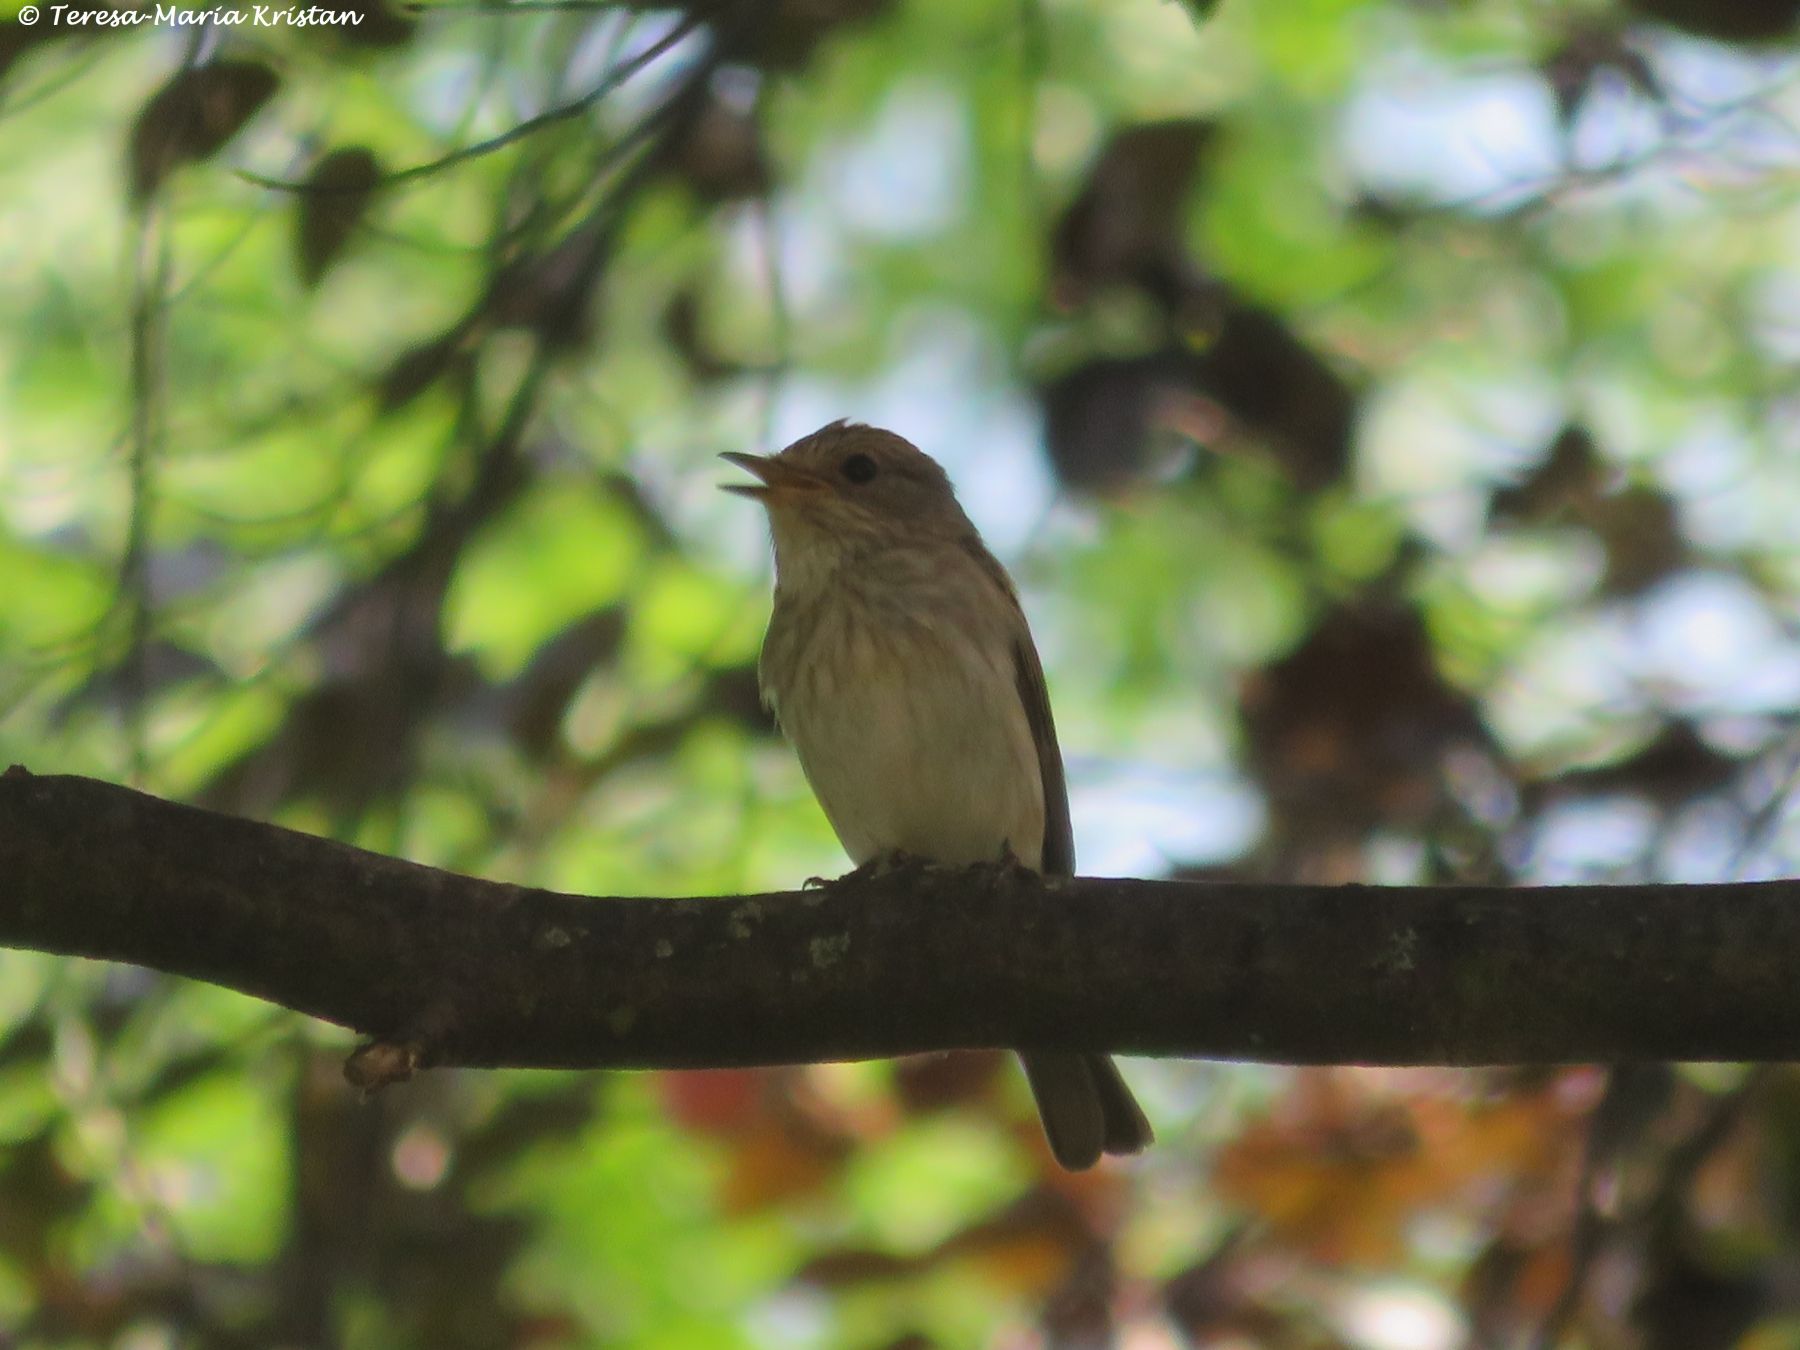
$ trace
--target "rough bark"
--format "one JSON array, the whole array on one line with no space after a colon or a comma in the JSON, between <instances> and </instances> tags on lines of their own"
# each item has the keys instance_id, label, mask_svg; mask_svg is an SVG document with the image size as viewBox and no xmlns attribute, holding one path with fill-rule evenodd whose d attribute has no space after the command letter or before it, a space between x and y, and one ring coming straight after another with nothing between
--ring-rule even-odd
<instances>
[{"instance_id":1,"label":"rough bark","mask_svg":"<svg viewBox=\"0 0 1800 1350\"><path fill-rule=\"evenodd\" d=\"M385 1082L417 1064L678 1067L858 1058L960 1047L1019 1046L1310 1063L1473 1064L1596 1060L1800 1058L1800 882L1519 889L1201 884L1094 878L1047 880L1012 869L907 870L795 892L703 898L588 898L470 878L78 777L37 777L16 768L0 778L0 945L131 963L227 986L356 1030L379 1043L360 1062L364 1081Z\"/></svg>"}]
</instances>

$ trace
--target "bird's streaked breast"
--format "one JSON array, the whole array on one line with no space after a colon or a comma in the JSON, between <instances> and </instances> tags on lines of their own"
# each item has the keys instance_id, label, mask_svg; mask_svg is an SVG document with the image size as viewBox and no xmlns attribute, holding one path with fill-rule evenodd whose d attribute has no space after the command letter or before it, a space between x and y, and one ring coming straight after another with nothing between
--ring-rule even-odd
<instances>
[{"instance_id":1,"label":"bird's streaked breast","mask_svg":"<svg viewBox=\"0 0 1800 1350\"><path fill-rule=\"evenodd\" d=\"M1007 597L974 592L996 606L979 616L960 603L891 603L891 585L871 586L872 596L847 577L810 595L779 595L762 662L765 691L847 853L858 863L893 849L949 863L994 860L1006 845L1027 865L1039 865L1045 811L1036 747L1018 693L1011 637L1021 622L999 604Z\"/></svg>"}]
</instances>

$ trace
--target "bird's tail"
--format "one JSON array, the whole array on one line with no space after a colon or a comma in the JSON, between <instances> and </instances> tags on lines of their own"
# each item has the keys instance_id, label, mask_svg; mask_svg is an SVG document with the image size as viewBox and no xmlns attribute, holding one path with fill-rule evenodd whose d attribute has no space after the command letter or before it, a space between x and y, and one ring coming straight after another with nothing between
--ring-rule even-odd
<instances>
[{"instance_id":1,"label":"bird's tail","mask_svg":"<svg viewBox=\"0 0 1800 1350\"><path fill-rule=\"evenodd\" d=\"M1113 1061L1105 1055L1057 1052L1020 1055L1051 1148L1060 1165L1073 1171L1091 1167L1103 1153L1124 1155L1139 1152L1153 1141L1152 1129Z\"/></svg>"}]
</instances>

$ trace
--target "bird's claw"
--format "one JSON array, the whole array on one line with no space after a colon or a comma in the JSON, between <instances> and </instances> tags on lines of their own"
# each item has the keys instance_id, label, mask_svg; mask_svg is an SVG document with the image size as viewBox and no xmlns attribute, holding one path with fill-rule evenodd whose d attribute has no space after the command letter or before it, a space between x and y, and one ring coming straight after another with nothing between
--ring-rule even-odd
<instances>
[{"instance_id":1,"label":"bird's claw","mask_svg":"<svg viewBox=\"0 0 1800 1350\"><path fill-rule=\"evenodd\" d=\"M1024 863L1008 841L1003 844L998 857L990 862L972 864L972 871L1003 882L1029 878L1038 879L1039 871Z\"/></svg>"},{"instance_id":2,"label":"bird's claw","mask_svg":"<svg viewBox=\"0 0 1800 1350\"><path fill-rule=\"evenodd\" d=\"M945 866L928 858L900 850L888 850L874 856L837 878L808 877L803 884L803 889L821 889L844 883L866 882L909 872L929 872L945 870ZM1038 877L1038 872L1024 863L1007 842L994 860L967 865L969 870L996 880L1007 880Z\"/></svg>"},{"instance_id":3,"label":"bird's claw","mask_svg":"<svg viewBox=\"0 0 1800 1350\"><path fill-rule=\"evenodd\" d=\"M930 869L937 866L928 859L899 850L889 850L877 854L836 879L831 880L815 878L809 880L808 886L816 882L823 887L843 883L876 880L907 871Z\"/></svg>"}]
</instances>

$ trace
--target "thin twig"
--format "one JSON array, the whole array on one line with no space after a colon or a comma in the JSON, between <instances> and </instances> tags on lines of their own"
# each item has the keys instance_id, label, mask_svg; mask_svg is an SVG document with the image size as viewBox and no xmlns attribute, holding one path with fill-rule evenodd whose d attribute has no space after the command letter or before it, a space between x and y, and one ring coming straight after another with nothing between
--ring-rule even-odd
<instances>
[{"instance_id":1,"label":"thin twig","mask_svg":"<svg viewBox=\"0 0 1800 1350\"><path fill-rule=\"evenodd\" d=\"M424 177L507 147L547 127L582 115L636 74L684 40L702 24L701 19L690 15L641 53L624 62L583 95L534 116L497 135L426 162L385 174L373 183L326 185L274 178L243 169L235 171L240 178L265 189L305 195L329 195L348 192L366 193Z\"/></svg>"},{"instance_id":2,"label":"thin twig","mask_svg":"<svg viewBox=\"0 0 1800 1350\"><path fill-rule=\"evenodd\" d=\"M148 648L152 611L149 547L153 506L153 469L163 441L162 385L163 327L170 261L169 243L158 208L138 214L130 336L130 371L131 423L129 469L130 514L120 566L116 602L128 606L128 649L123 673L133 783L144 784L148 766L145 719L148 690Z\"/></svg>"}]
</instances>

